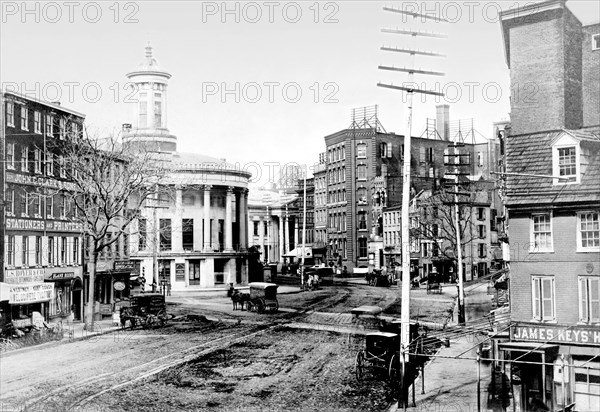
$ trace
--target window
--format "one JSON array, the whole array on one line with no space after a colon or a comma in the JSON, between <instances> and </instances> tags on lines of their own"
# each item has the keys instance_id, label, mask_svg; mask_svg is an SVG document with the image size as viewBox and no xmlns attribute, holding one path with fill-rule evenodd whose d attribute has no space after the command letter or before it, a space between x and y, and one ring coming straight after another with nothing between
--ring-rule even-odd
<instances>
[{"instance_id":1,"label":"window","mask_svg":"<svg viewBox=\"0 0 600 412\"><path fill-rule=\"evenodd\" d=\"M21 151L21 171L26 172L28 172L29 151L29 147L23 147Z\"/></svg>"},{"instance_id":2,"label":"window","mask_svg":"<svg viewBox=\"0 0 600 412\"><path fill-rule=\"evenodd\" d=\"M358 257L361 258L366 258L368 249L367 248L367 239L365 238L359 238L358 241Z\"/></svg>"},{"instance_id":3,"label":"window","mask_svg":"<svg viewBox=\"0 0 600 412\"><path fill-rule=\"evenodd\" d=\"M46 175L49 176L54 176L54 157L53 153L46 153Z\"/></svg>"},{"instance_id":4,"label":"window","mask_svg":"<svg viewBox=\"0 0 600 412\"><path fill-rule=\"evenodd\" d=\"M75 237L73 240L72 258L72 262L75 266L80 264L79 253L79 238ZM125 249L126 251L127 249L127 245Z\"/></svg>"},{"instance_id":5,"label":"window","mask_svg":"<svg viewBox=\"0 0 600 412\"><path fill-rule=\"evenodd\" d=\"M592 37L592 50L600 50L600 34L594 34Z\"/></svg>"},{"instance_id":6,"label":"window","mask_svg":"<svg viewBox=\"0 0 600 412\"><path fill-rule=\"evenodd\" d=\"M21 260L22 266L29 266L29 238L28 236L24 236L22 237L22 241Z\"/></svg>"},{"instance_id":7,"label":"window","mask_svg":"<svg viewBox=\"0 0 600 412\"><path fill-rule=\"evenodd\" d=\"M39 174L42 173L42 153L40 149L35 149L34 152L34 172Z\"/></svg>"},{"instance_id":8,"label":"window","mask_svg":"<svg viewBox=\"0 0 600 412\"><path fill-rule=\"evenodd\" d=\"M70 123L71 131L71 136L73 139L77 139L79 135L79 124L75 123L76 122L72 122Z\"/></svg>"},{"instance_id":9,"label":"window","mask_svg":"<svg viewBox=\"0 0 600 412\"><path fill-rule=\"evenodd\" d=\"M598 251L600 248L600 231L599 212L584 212L578 214L579 228L577 235L578 239L578 251Z\"/></svg>"},{"instance_id":10,"label":"window","mask_svg":"<svg viewBox=\"0 0 600 412\"><path fill-rule=\"evenodd\" d=\"M55 262L54 257L54 237L50 236L49 238L48 236L48 248L47 252L48 262L49 265L54 265Z\"/></svg>"},{"instance_id":11,"label":"window","mask_svg":"<svg viewBox=\"0 0 600 412\"><path fill-rule=\"evenodd\" d=\"M139 94L139 123L138 127L143 128L147 127L147 108L148 104L147 99L147 93L143 92L142 92L140 93Z\"/></svg>"},{"instance_id":12,"label":"window","mask_svg":"<svg viewBox=\"0 0 600 412\"><path fill-rule=\"evenodd\" d=\"M35 239L35 264L37 265L41 265L42 255L42 237L40 236L36 236Z\"/></svg>"},{"instance_id":13,"label":"window","mask_svg":"<svg viewBox=\"0 0 600 412\"><path fill-rule=\"evenodd\" d=\"M6 118L7 126L14 127L14 103L12 102L8 102L7 100L6 105Z\"/></svg>"},{"instance_id":14,"label":"window","mask_svg":"<svg viewBox=\"0 0 600 412\"><path fill-rule=\"evenodd\" d=\"M429 162L433 162L434 160L434 151L433 147L429 147L428 150L428 160Z\"/></svg>"},{"instance_id":15,"label":"window","mask_svg":"<svg viewBox=\"0 0 600 412\"><path fill-rule=\"evenodd\" d=\"M14 205L15 201L14 200L14 190L12 189L7 189L5 194L5 198L6 210L7 215L14 215Z\"/></svg>"},{"instance_id":16,"label":"window","mask_svg":"<svg viewBox=\"0 0 600 412\"><path fill-rule=\"evenodd\" d=\"M36 193L32 193L34 194L31 194L31 207L29 211L29 212L34 214L34 216L39 217L41 216L41 195Z\"/></svg>"},{"instance_id":17,"label":"window","mask_svg":"<svg viewBox=\"0 0 600 412\"><path fill-rule=\"evenodd\" d=\"M7 237L6 252L6 264L9 266L14 266L15 262L15 239L14 235L8 235Z\"/></svg>"},{"instance_id":18,"label":"window","mask_svg":"<svg viewBox=\"0 0 600 412\"><path fill-rule=\"evenodd\" d=\"M26 131L30 130L28 128L28 110L25 106L21 106L21 129Z\"/></svg>"},{"instance_id":19,"label":"window","mask_svg":"<svg viewBox=\"0 0 600 412\"><path fill-rule=\"evenodd\" d=\"M161 94L159 93L155 93L154 95L155 99L154 104L154 127L159 128L161 127L162 121L162 109Z\"/></svg>"},{"instance_id":20,"label":"window","mask_svg":"<svg viewBox=\"0 0 600 412\"><path fill-rule=\"evenodd\" d=\"M65 178L66 176L66 163L64 157L59 155L59 174L61 178Z\"/></svg>"},{"instance_id":21,"label":"window","mask_svg":"<svg viewBox=\"0 0 600 412\"><path fill-rule=\"evenodd\" d=\"M53 136L53 117L50 115L46 115L46 117L45 132L46 136L51 137Z\"/></svg>"},{"instance_id":22,"label":"window","mask_svg":"<svg viewBox=\"0 0 600 412\"><path fill-rule=\"evenodd\" d=\"M61 139L61 140L65 138L66 128L66 119L61 117L59 120L59 139Z\"/></svg>"},{"instance_id":23,"label":"window","mask_svg":"<svg viewBox=\"0 0 600 412\"><path fill-rule=\"evenodd\" d=\"M533 319L541 321L555 321L555 305L554 303L555 287L554 277L548 276L532 276L532 301Z\"/></svg>"},{"instance_id":24,"label":"window","mask_svg":"<svg viewBox=\"0 0 600 412\"><path fill-rule=\"evenodd\" d=\"M487 251L486 244L482 243L479 243L478 246L478 257L481 258L486 258L487 256Z\"/></svg>"},{"instance_id":25,"label":"window","mask_svg":"<svg viewBox=\"0 0 600 412\"><path fill-rule=\"evenodd\" d=\"M198 260L190 260L188 266L189 284L192 285L199 285L200 283L200 261Z\"/></svg>"},{"instance_id":26,"label":"window","mask_svg":"<svg viewBox=\"0 0 600 412\"><path fill-rule=\"evenodd\" d=\"M576 147L568 147L564 148L558 148L558 160L559 176L564 177L568 177L567 182L572 182L576 180L577 171L576 152ZM565 183L565 180L561 180L562 183Z\"/></svg>"},{"instance_id":27,"label":"window","mask_svg":"<svg viewBox=\"0 0 600 412\"><path fill-rule=\"evenodd\" d=\"M365 230L367 229L367 225L366 212L364 211L362 211L358 213L358 229L361 230Z\"/></svg>"},{"instance_id":28,"label":"window","mask_svg":"<svg viewBox=\"0 0 600 412\"><path fill-rule=\"evenodd\" d=\"M587 323L596 323L600 322L600 277L580 276L579 279L579 321Z\"/></svg>"},{"instance_id":29,"label":"window","mask_svg":"<svg viewBox=\"0 0 600 412\"><path fill-rule=\"evenodd\" d=\"M139 250L143 250L146 249L147 245L147 220L144 218L140 218L138 221L138 246Z\"/></svg>"},{"instance_id":30,"label":"window","mask_svg":"<svg viewBox=\"0 0 600 412\"><path fill-rule=\"evenodd\" d=\"M480 207L478 208L477 209L477 220L481 220L479 221L485 220L486 216L485 212L485 208Z\"/></svg>"},{"instance_id":31,"label":"window","mask_svg":"<svg viewBox=\"0 0 600 412\"><path fill-rule=\"evenodd\" d=\"M387 143L383 142L385 143L381 143L380 148L380 149L381 155L380 153L381 158L387 158L388 156L388 147Z\"/></svg>"},{"instance_id":32,"label":"window","mask_svg":"<svg viewBox=\"0 0 600 412\"><path fill-rule=\"evenodd\" d=\"M49 195L46 201L46 214L48 218L53 218L54 216L54 197Z\"/></svg>"},{"instance_id":33,"label":"window","mask_svg":"<svg viewBox=\"0 0 600 412\"><path fill-rule=\"evenodd\" d=\"M23 191L21 198L21 204L20 211L22 216L27 216L28 214L29 209L28 204L28 193L24 192Z\"/></svg>"},{"instance_id":34,"label":"window","mask_svg":"<svg viewBox=\"0 0 600 412\"><path fill-rule=\"evenodd\" d=\"M15 168L15 144L13 143L8 143L6 146L6 165L7 169L12 170L16 169Z\"/></svg>"},{"instance_id":35,"label":"window","mask_svg":"<svg viewBox=\"0 0 600 412\"><path fill-rule=\"evenodd\" d=\"M551 214L532 215L532 227L531 252L549 252L553 251L553 249L551 219Z\"/></svg>"},{"instance_id":36,"label":"window","mask_svg":"<svg viewBox=\"0 0 600 412\"><path fill-rule=\"evenodd\" d=\"M59 218L64 219L66 216L66 197L63 195L59 195Z\"/></svg>"},{"instance_id":37,"label":"window","mask_svg":"<svg viewBox=\"0 0 600 412\"><path fill-rule=\"evenodd\" d=\"M171 219L159 219L160 246L160 250L171 250L172 246L171 239L172 241L171 232Z\"/></svg>"},{"instance_id":38,"label":"window","mask_svg":"<svg viewBox=\"0 0 600 412\"><path fill-rule=\"evenodd\" d=\"M62 264L66 264L67 262L67 238L65 237L61 237L60 252L60 263Z\"/></svg>"},{"instance_id":39,"label":"window","mask_svg":"<svg viewBox=\"0 0 600 412\"><path fill-rule=\"evenodd\" d=\"M37 111L34 111L34 133L41 134L41 112Z\"/></svg>"},{"instance_id":40,"label":"window","mask_svg":"<svg viewBox=\"0 0 600 412\"><path fill-rule=\"evenodd\" d=\"M478 230L478 237L483 239L484 238L486 237L486 226L484 225L479 225L477 226Z\"/></svg>"},{"instance_id":41,"label":"window","mask_svg":"<svg viewBox=\"0 0 600 412\"><path fill-rule=\"evenodd\" d=\"M366 180L366 173L367 169L366 165L362 165L362 164L357 166L357 179L362 180Z\"/></svg>"},{"instance_id":42,"label":"window","mask_svg":"<svg viewBox=\"0 0 600 412\"><path fill-rule=\"evenodd\" d=\"M254 236L258 236L258 220L255 220L255 221L251 223L254 225Z\"/></svg>"},{"instance_id":43,"label":"window","mask_svg":"<svg viewBox=\"0 0 600 412\"><path fill-rule=\"evenodd\" d=\"M483 166L483 154L482 152L478 152L477 155L478 162L478 166L481 167Z\"/></svg>"},{"instance_id":44,"label":"window","mask_svg":"<svg viewBox=\"0 0 600 412\"><path fill-rule=\"evenodd\" d=\"M182 219L182 246L184 250L193 250L194 244L193 230L194 228L193 223L193 219Z\"/></svg>"},{"instance_id":45,"label":"window","mask_svg":"<svg viewBox=\"0 0 600 412\"><path fill-rule=\"evenodd\" d=\"M367 204L367 189L363 187L362 187L357 190L357 200L359 204Z\"/></svg>"},{"instance_id":46,"label":"window","mask_svg":"<svg viewBox=\"0 0 600 412\"><path fill-rule=\"evenodd\" d=\"M360 158L366 158L366 144L362 143L358 143L360 144L357 144L357 157Z\"/></svg>"}]
</instances>

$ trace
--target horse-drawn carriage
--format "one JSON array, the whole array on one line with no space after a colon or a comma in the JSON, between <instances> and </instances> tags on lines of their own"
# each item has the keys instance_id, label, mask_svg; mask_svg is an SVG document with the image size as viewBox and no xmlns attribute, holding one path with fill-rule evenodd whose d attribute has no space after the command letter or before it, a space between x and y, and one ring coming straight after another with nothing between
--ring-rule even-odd
<instances>
[{"instance_id":1,"label":"horse-drawn carriage","mask_svg":"<svg viewBox=\"0 0 600 412\"><path fill-rule=\"evenodd\" d=\"M378 286L387 287L391 286L391 275L388 275L388 273L379 269L374 269L372 273L367 273L365 277L368 285L373 286Z\"/></svg>"},{"instance_id":2,"label":"horse-drawn carriage","mask_svg":"<svg viewBox=\"0 0 600 412\"><path fill-rule=\"evenodd\" d=\"M130 302L130 306L122 306L120 309L120 318L121 326L125 327L128 320L132 329L139 325L143 327L150 327L158 325L164 326L168 319L164 295L157 293L145 293L131 296Z\"/></svg>"},{"instance_id":3,"label":"horse-drawn carriage","mask_svg":"<svg viewBox=\"0 0 600 412\"><path fill-rule=\"evenodd\" d=\"M277 297L277 291L278 285L264 282L254 282L249 284L250 290L250 299L248 303L248 309L251 311L255 311L262 314L267 309L274 312L277 312L279 307Z\"/></svg>"},{"instance_id":4,"label":"horse-drawn carriage","mask_svg":"<svg viewBox=\"0 0 600 412\"><path fill-rule=\"evenodd\" d=\"M358 380L362 379L367 368L377 371L381 371L391 381L395 380L399 371L399 335L395 333L385 332L373 332L366 335L365 348L358 351L355 360L355 368L356 376Z\"/></svg>"}]
</instances>

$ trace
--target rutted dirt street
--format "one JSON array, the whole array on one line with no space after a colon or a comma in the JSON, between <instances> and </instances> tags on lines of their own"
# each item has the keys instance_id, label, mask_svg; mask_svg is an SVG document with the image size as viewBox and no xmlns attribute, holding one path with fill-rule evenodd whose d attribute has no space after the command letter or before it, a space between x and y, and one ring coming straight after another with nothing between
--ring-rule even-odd
<instances>
[{"instance_id":1,"label":"rutted dirt street","mask_svg":"<svg viewBox=\"0 0 600 412\"><path fill-rule=\"evenodd\" d=\"M398 289L348 285L311 292L279 296L281 312L277 314L259 314L232 310L231 302L222 296L210 298L192 297L172 297L169 311L180 319L164 328L118 332L58 345L44 346L3 354L0 364L1 380L0 404L3 410L21 410L26 404L29 410L106 410L149 411L210 409L215 410L338 410L367 411L384 410L391 400L389 387L382 380L370 375L359 383L354 374L354 356L363 343L362 338L318 330L299 330L288 327L293 321L320 322L315 313L331 314L328 318L346 317L351 308L361 305L389 306L397 299ZM451 296L433 298L437 303L451 305ZM431 307L424 298L418 306ZM204 316L222 320L207 320Z\"/></svg>"}]
</instances>

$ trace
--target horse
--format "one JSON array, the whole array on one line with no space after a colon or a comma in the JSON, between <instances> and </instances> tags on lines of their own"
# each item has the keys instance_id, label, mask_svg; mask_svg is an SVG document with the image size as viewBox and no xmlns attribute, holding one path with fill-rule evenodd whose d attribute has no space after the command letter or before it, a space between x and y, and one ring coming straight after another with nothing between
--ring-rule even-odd
<instances>
[{"instance_id":1,"label":"horse","mask_svg":"<svg viewBox=\"0 0 600 412\"><path fill-rule=\"evenodd\" d=\"M245 304L247 308L250 300L250 295L246 293L241 293L237 290L235 290L232 295L231 298L233 305L233 311L237 310L239 304L241 310L243 311L244 310L244 306Z\"/></svg>"}]
</instances>

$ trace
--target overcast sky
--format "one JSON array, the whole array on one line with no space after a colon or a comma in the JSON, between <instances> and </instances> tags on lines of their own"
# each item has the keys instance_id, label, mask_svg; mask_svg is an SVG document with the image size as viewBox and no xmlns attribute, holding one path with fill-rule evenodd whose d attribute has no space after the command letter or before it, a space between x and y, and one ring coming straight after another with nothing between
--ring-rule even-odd
<instances>
[{"instance_id":1,"label":"overcast sky","mask_svg":"<svg viewBox=\"0 0 600 412\"><path fill-rule=\"evenodd\" d=\"M446 98L415 98L413 136L422 135L427 117L435 118L435 104L449 103L451 119L472 118L480 140L491 136L493 122L509 118L509 74L505 61L498 12L515 5L515 1L487 2L368 2L364 1L306 2L226 2L159 1L137 2L73 2L27 3L2 1L0 73L3 86L46 100L60 100L63 105L86 114L88 127L104 135L131 121L131 103L127 103L126 74L143 61L145 44L150 41L159 64L173 75L168 88L168 127L178 138L178 150L205 154L243 164L272 162L314 164L325 147L323 137L350 126L352 108L379 104L380 120L388 132L405 133L403 93L377 87L378 82L400 84L408 80L406 74L377 70L377 65L402 66L410 64L407 56L378 50L380 46L411 47L409 36L381 33L381 28L410 28L447 33L448 39L420 39L416 48L447 54L446 58L417 57L416 68L446 72L445 77L417 76L416 81L446 92ZM382 10L385 5L413 10L426 6L432 14L446 18L451 23L425 23ZM568 6L586 24L597 22L600 13L597 1L568 1Z\"/></svg>"}]
</instances>

